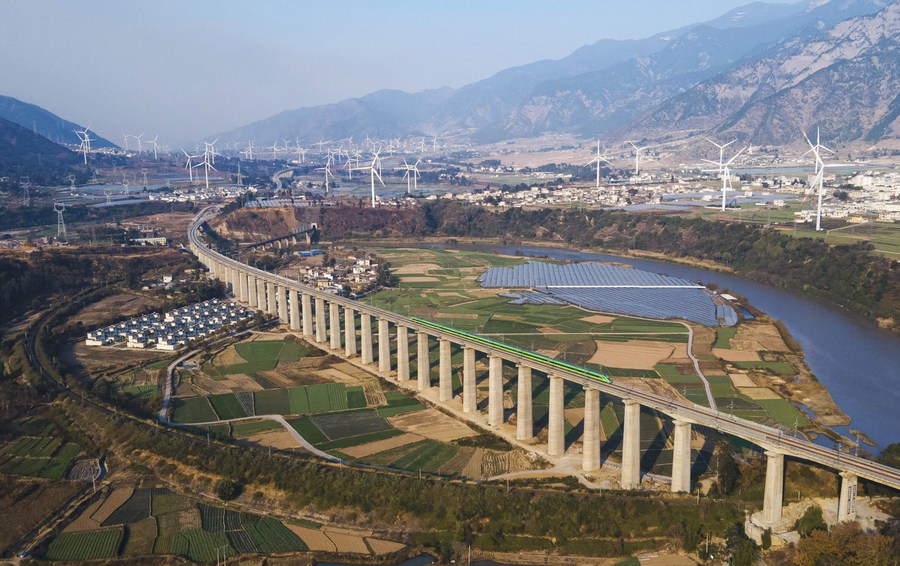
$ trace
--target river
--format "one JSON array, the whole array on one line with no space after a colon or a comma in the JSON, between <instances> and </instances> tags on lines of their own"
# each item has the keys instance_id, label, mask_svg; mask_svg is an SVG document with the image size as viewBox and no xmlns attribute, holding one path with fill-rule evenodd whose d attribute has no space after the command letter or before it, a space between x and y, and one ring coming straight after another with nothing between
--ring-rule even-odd
<instances>
[{"instance_id":1,"label":"river","mask_svg":"<svg viewBox=\"0 0 900 566\"><path fill-rule=\"evenodd\" d=\"M557 248L497 245L478 245L465 248L511 255L546 257L562 260L619 262L644 270L706 283L713 283L741 294L755 307L775 318L782 320L798 343L802 346L808 366L828 390L837 404L853 420L849 427L832 427L838 432L850 438L849 428L861 430L875 442L879 450L892 443L900 440L900 336L879 328L871 321L793 291L759 283L731 274L666 262Z\"/></svg>"}]
</instances>

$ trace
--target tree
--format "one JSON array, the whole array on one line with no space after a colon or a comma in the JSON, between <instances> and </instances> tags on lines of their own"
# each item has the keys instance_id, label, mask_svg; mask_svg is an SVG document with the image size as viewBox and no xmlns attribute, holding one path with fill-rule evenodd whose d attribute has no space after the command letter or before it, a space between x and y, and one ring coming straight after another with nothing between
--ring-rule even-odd
<instances>
[{"instance_id":1,"label":"tree","mask_svg":"<svg viewBox=\"0 0 900 566\"><path fill-rule=\"evenodd\" d=\"M811 505L804 513L801 517L795 524L794 527L802 537L808 537L815 531L820 530L824 531L828 528L824 521L821 508L816 505Z\"/></svg>"},{"instance_id":2,"label":"tree","mask_svg":"<svg viewBox=\"0 0 900 566\"><path fill-rule=\"evenodd\" d=\"M218 481L215 486L215 492L218 498L224 501L228 501L234 499L240 494L241 488L235 481L226 478Z\"/></svg>"}]
</instances>

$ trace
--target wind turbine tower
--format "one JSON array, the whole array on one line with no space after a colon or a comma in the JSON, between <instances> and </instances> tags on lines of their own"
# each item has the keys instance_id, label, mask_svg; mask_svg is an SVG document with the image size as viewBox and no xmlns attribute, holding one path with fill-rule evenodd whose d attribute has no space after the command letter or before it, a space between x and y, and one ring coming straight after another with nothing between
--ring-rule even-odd
<instances>
[{"instance_id":1,"label":"wind turbine tower","mask_svg":"<svg viewBox=\"0 0 900 566\"><path fill-rule=\"evenodd\" d=\"M54 210L58 216L58 232L57 236L58 240L62 242L67 240L67 234L63 216L63 212L65 211L65 204L63 203L54 202Z\"/></svg>"},{"instance_id":2,"label":"wind turbine tower","mask_svg":"<svg viewBox=\"0 0 900 566\"><path fill-rule=\"evenodd\" d=\"M596 157L587 163L587 165L594 163L596 163L596 188L600 188L601 161L611 165L613 164L601 155L600 141L598 138L597 143L597 148Z\"/></svg>"},{"instance_id":3,"label":"wind turbine tower","mask_svg":"<svg viewBox=\"0 0 900 566\"><path fill-rule=\"evenodd\" d=\"M634 174L635 176L639 175L640 154L642 150L646 149L650 146L640 147L636 146L633 142L629 141L627 142L634 148L635 152L635 170Z\"/></svg>"},{"instance_id":4,"label":"wind turbine tower","mask_svg":"<svg viewBox=\"0 0 900 566\"><path fill-rule=\"evenodd\" d=\"M719 171L722 177L723 182L722 189L722 205L721 209L724 213L726 209L726 202L727 192L733 190L731 179L731 175L730 166L738 156L746 150L746 146L739 151L726 162L722 162L723 157L721 157L719 162L704 160L705 162L710 163L719 167Z\"/></svg>"},{"instance_id":5,"label":"wind turbine tower","mask_svg":"<svg viewBox=\"0 0 900 566\"><path fill-rule=\"evenodd\" d=\"M421 161L421 159L417 160L415 164L411 165L408 164L404 157L404 166L406 170L404 176L407 181L407 195L411 194L410 193L410 181L412 180L415 189L417 190L417 179L421 176L419 171L417 167Z\"/></svg>"},{"instance_id":6,"label":"wind turbine tower","mask_svg":"<svg viewBox=\"0 0 900 566\"><path fill-rule=\"evenodd\" d=\"M83 152L84 160L84 164L87 165L87 158L88 154L91 150L91 139L89 135L89 127L81 131L75 131L81 142L78 151Z\"/></svg>"},{"instance_id":7,"label":"wind turbine tower","mask_svg":"<svg viewBox=\"0 0 900 566\"><path fill-rule=\"evenodd\" d=\"M159 147L157 143L158 135L156 135L152 140L148 141L148 144L152 145L153 148L154 160L158 160L158 151ZM146 181L145 184L146 186Z\"/></svg>"},{"instance_id":8,"label":"wind turbine tower","mask_svg":"<svg viewBox=\"0 0 900 566\"><path fill-rule=\"evenodd\" d=\"M379 155L380 150L376 150L374 154L371 162L368 166L360 168L362 170L369 170L370 174L371 190L371 208L376 208L375 178L377 177L382 186L386 186L384 183L380 173L381 167Z\"/></svg>"},{"instance_id":9,"label":"wind turbine tower","mask_svg":"<svg viewBox=\"0 0 900 566\"><path fill-rule=\"evenodd\" d=\"M820 133L817 127L816 144L813 145L806 133L803 133L805 139L811 148L805 154L813 153L815 160L815 167L816 179L814 182L818 182L818 199L816 219L816 231L821 231L821 221L822 209L823 191L824 173L825 165L822 159L821 149L833 154L835 152L820 144Z\"/></svg>"}]
</instances>

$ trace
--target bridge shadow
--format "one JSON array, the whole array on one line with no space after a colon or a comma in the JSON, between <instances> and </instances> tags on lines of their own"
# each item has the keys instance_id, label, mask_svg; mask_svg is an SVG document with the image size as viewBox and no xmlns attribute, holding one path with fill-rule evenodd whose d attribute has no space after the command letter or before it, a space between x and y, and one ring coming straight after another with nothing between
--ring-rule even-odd
<instances>
[{"instance_id":1,"label":"bridge shadow","mask_svg":"<svg viewBox=\"0 0 900 566\"><path fill-rule=\"evenodd\" d=\"M641 447L641 469L665 475L670 475L672 470L671 457L668 462L668 466L664 461L661 465L660 460L664 453L667 441L673 433L674 430L672 422L663 418L661 427L649 445L645 448ZM641 415L651 415L658 418L661 416L656 411L650 410L641 407Z\"/></svg>"}]
</instances>

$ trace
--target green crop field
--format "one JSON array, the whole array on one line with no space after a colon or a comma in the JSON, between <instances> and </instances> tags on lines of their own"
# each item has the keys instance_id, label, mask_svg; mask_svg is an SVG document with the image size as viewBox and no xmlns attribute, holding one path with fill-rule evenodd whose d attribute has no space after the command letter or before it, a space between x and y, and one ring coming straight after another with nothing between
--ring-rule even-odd
<instances>
[{"instance_id":1,"label":"green crop field","mask_svg":"<svg viewBox=\"0 0 900 566\"><path fill-rule=\"evenodd\" d=\"M369 443L405 434L401 431L396 429L389 429L375 432L363 433L358 435L346 437L332 441L316 444L316 447L322 450L336 450Z\"/></svg>"},{"instance_id":2,"label":"green crop field","mask_svg":"<svg viewBox=\"0 0 900 566\"><path fill-rule=\"evenodd\" d=\"M206 397L190 397L192 398L176 399L174 401L173 419L175 422L188 423L210 422L218 420L217 416L210 405Z\"/></svg>"},{"instance_id":3,"label":"green crop field","mask_svg":"<svg viewBox=\"0 0 900 566\"><path fill-rule=\"evenodd\" d=\"M281 522L267 517L258 517L257 521L247 520L245 514L243 523L244 529L248 534L259 551L265 553L300 552L308 550L306 544L292 531Z\"/></svg>"},{"instance_id":4,"label":"green crop field","mask_svg":"<svg viewBox=\"0 0 900 566\"><path fill-rule=\"evenodd\" d=\"M766 400L756 400L755 402L765 410L773 420L779 423L793 428L795 424L800 428L808 427L810 423L805 415L788 401L784 399L770 399Z\"/></svg>"},{"instance_id":5,"label":"green crop field","mask_svg":"<svg viewBox=\"0 0 900 566\"><path fill-rule=\"evenodd\" d=\"M309 442L314 445L329 441L330 439L318 428L316 426L309 417L298 417L300 418L289 419L287 421L301 436Z\"/></svg>"},{"instance_id":6,"label":"green crop field","mask_svg":"<svg viewBox=\"0 0 900 566\"><path fill-rule=\"evenodd\" d=\"M361 386L346 387L347 408L351 409L366 408L367 403L364 391Z\"/></svg>"},{"instance_id":7,"label":"green crop field","mask_svg":"<svg viewBox=\"0 0 900 566\"><path fill-rule=\"evenodd\" d=\"M135 397L142 398L151 398L156 396L158 388L156 384L146 384L142 385L133 385L122 387L123 392Z\"/></svg>"},{"instance_id":8,"label":"green crop field","mask_svg":"<svg viewBox=\"0 0 900 566\"><path fill-rule=\"evenodd\" d=\"M171 553L176 555L185 557L194 562L209 563L217 560L223 553L227 556L233 556L238 553L231 546L224 532L209 532L203 529L192 529L176 534L173 538L171 546Z\"/></svg>"},{"instance_id":9,"label":"green crop field","mask_svg":"<svg viewBox=\"0 0 900 566\"><path fill-rule=\"evenodd\" d=\"M736 335L737 329L732 327L730 328L722 328L716 329L716 339L714 344L714 348L727 349L731 349L730 340Z\"/></svg>"},{"instance_id":10,"label":"green crop field","mask_svg":"<svg viewBox=\"0 0 900 566\"><path fill-rule=\"evenodd\" d=\"M331 406L328 386L333 384L320 384L316 385L306 386L309 403L309 412L314 414L331 412Z\"/></svg>"},{"instance_id":11,"label":"green crop field","mask_svg":"<svg viewBox=\"0 0 900 566\"><path fill-rule=\"evenodd\" d=\"M255 413L259 415L274 414L284 415L291 414L291 408L290 395L288 389L271 389L267 390L259 391L254 392Z\"/></svg>"},{"instance_id":12,"label":"green crop field","mask_svg":"<svg viewBox=\"0 0 900 566\"><path fill-rule=\"evenodd\" d=\"M394 468L413 471L420 471L434 473L444 464L459 452L459 447L430 439L426 439L415 444L411 450L407 451L401 456L387 465Z\"/></svg>"},{"instance_id":13,"label":"green crop field","mask_svg":"<svg viewBox=\"0 0 900 566\"><path fill-rule=\"evenodd\" d=\"M233 423L232 428L232 435L236 438L242 438L274 430L283 430L282 425L276 421L266 420L260 420L256 421L242 421Z\"/></svg>"},{"instance_id":14,"label":"green crop field","mask_svg":"<svg viewBox=\"0 0 900 566\"><path fill-rule=\"evenodd\" d=\"M214 410L217 414L220 420L228 420L236 418L241 418L249 416L241 406L233 393L226 394L209 395L209 400Z\"/></svg>"},{"instance_id":15,"label":"green crop field","mask_svg":"<svg viewBox=\"0 0 900 566\"><path fill-rule=\"evenodd\" d=\"M47 559L52 560L81 561L87 560L115 558L119 553L119 549L123 536L123 528L90 531L79 533L63 533L53 539L47 548Z\"/></svg>"},{"instance_id":16,"label":"green crop field","mask_svg":"<svg viewBox=\"0 0 900 566\"><path fill-rule=\"evenodd\" d=\"M306 387L300 386L298 387L292 387L288 389L290 414L310 414L310 406Z\"/></svg>"},{"instance_id":17,"label":"green crop field","mask_svg":"<svg viewBox=\"0 0 900 566\"><path fill-rule=\"evenodd\" d=\"M316 427L320 430L331 440L336 440L365 433L379 432L392 429L391 425L373 409L361 409L357 410L318 415L310 418Z\"/></svg>"},{"instance_id":18,"label":"green crop field","mask_svg":"<svg viewBox=\"0 0 900 566\"><path fill-rule=\"evenodd\" d=\"M779 375L793 375L797 373L796 369L788 362L766 361L749 361L745 362L732 362L737 367L743 369L763 369L768 370Z\"/></svg>"},{"instance_id":19,"label":"green crop field","mask_svg":"<svg viewBox=\"0 0 900 566\"><path fill-rule=\"evenodd\" d=\"M195 507L196 501L190 498L180 495L159 490L154 490L151 496L151 510L153 516L157 516L193 508Z\"/></svg>"},{"instance_id":20,"label":"green crop field","mask_svg":"<svg viewBox=\"0 0 900 566\"><path fill-rule=\"evenodd\" d=\"M157 529L157 520L153 517L149 517L138 522L131 524L126 527L125 543L122 553L123 556L142 556L152 554L154 545L158 534Z\"/></svg>"},{"instance_id":21,"label":"green crop field","mask_svg":"<svg viewBox=\"0 0 900 566\"><path fill-rule=\"evenodd\" d=\"M81 447L73 443L63 443L62 439L50 437L21 437L8 451L5 458L0 463L0 473L31 477L39 477L54 480L60 480L64 478L66 472L74 459L81 451Z\"/></svg>"}]
</instances>

